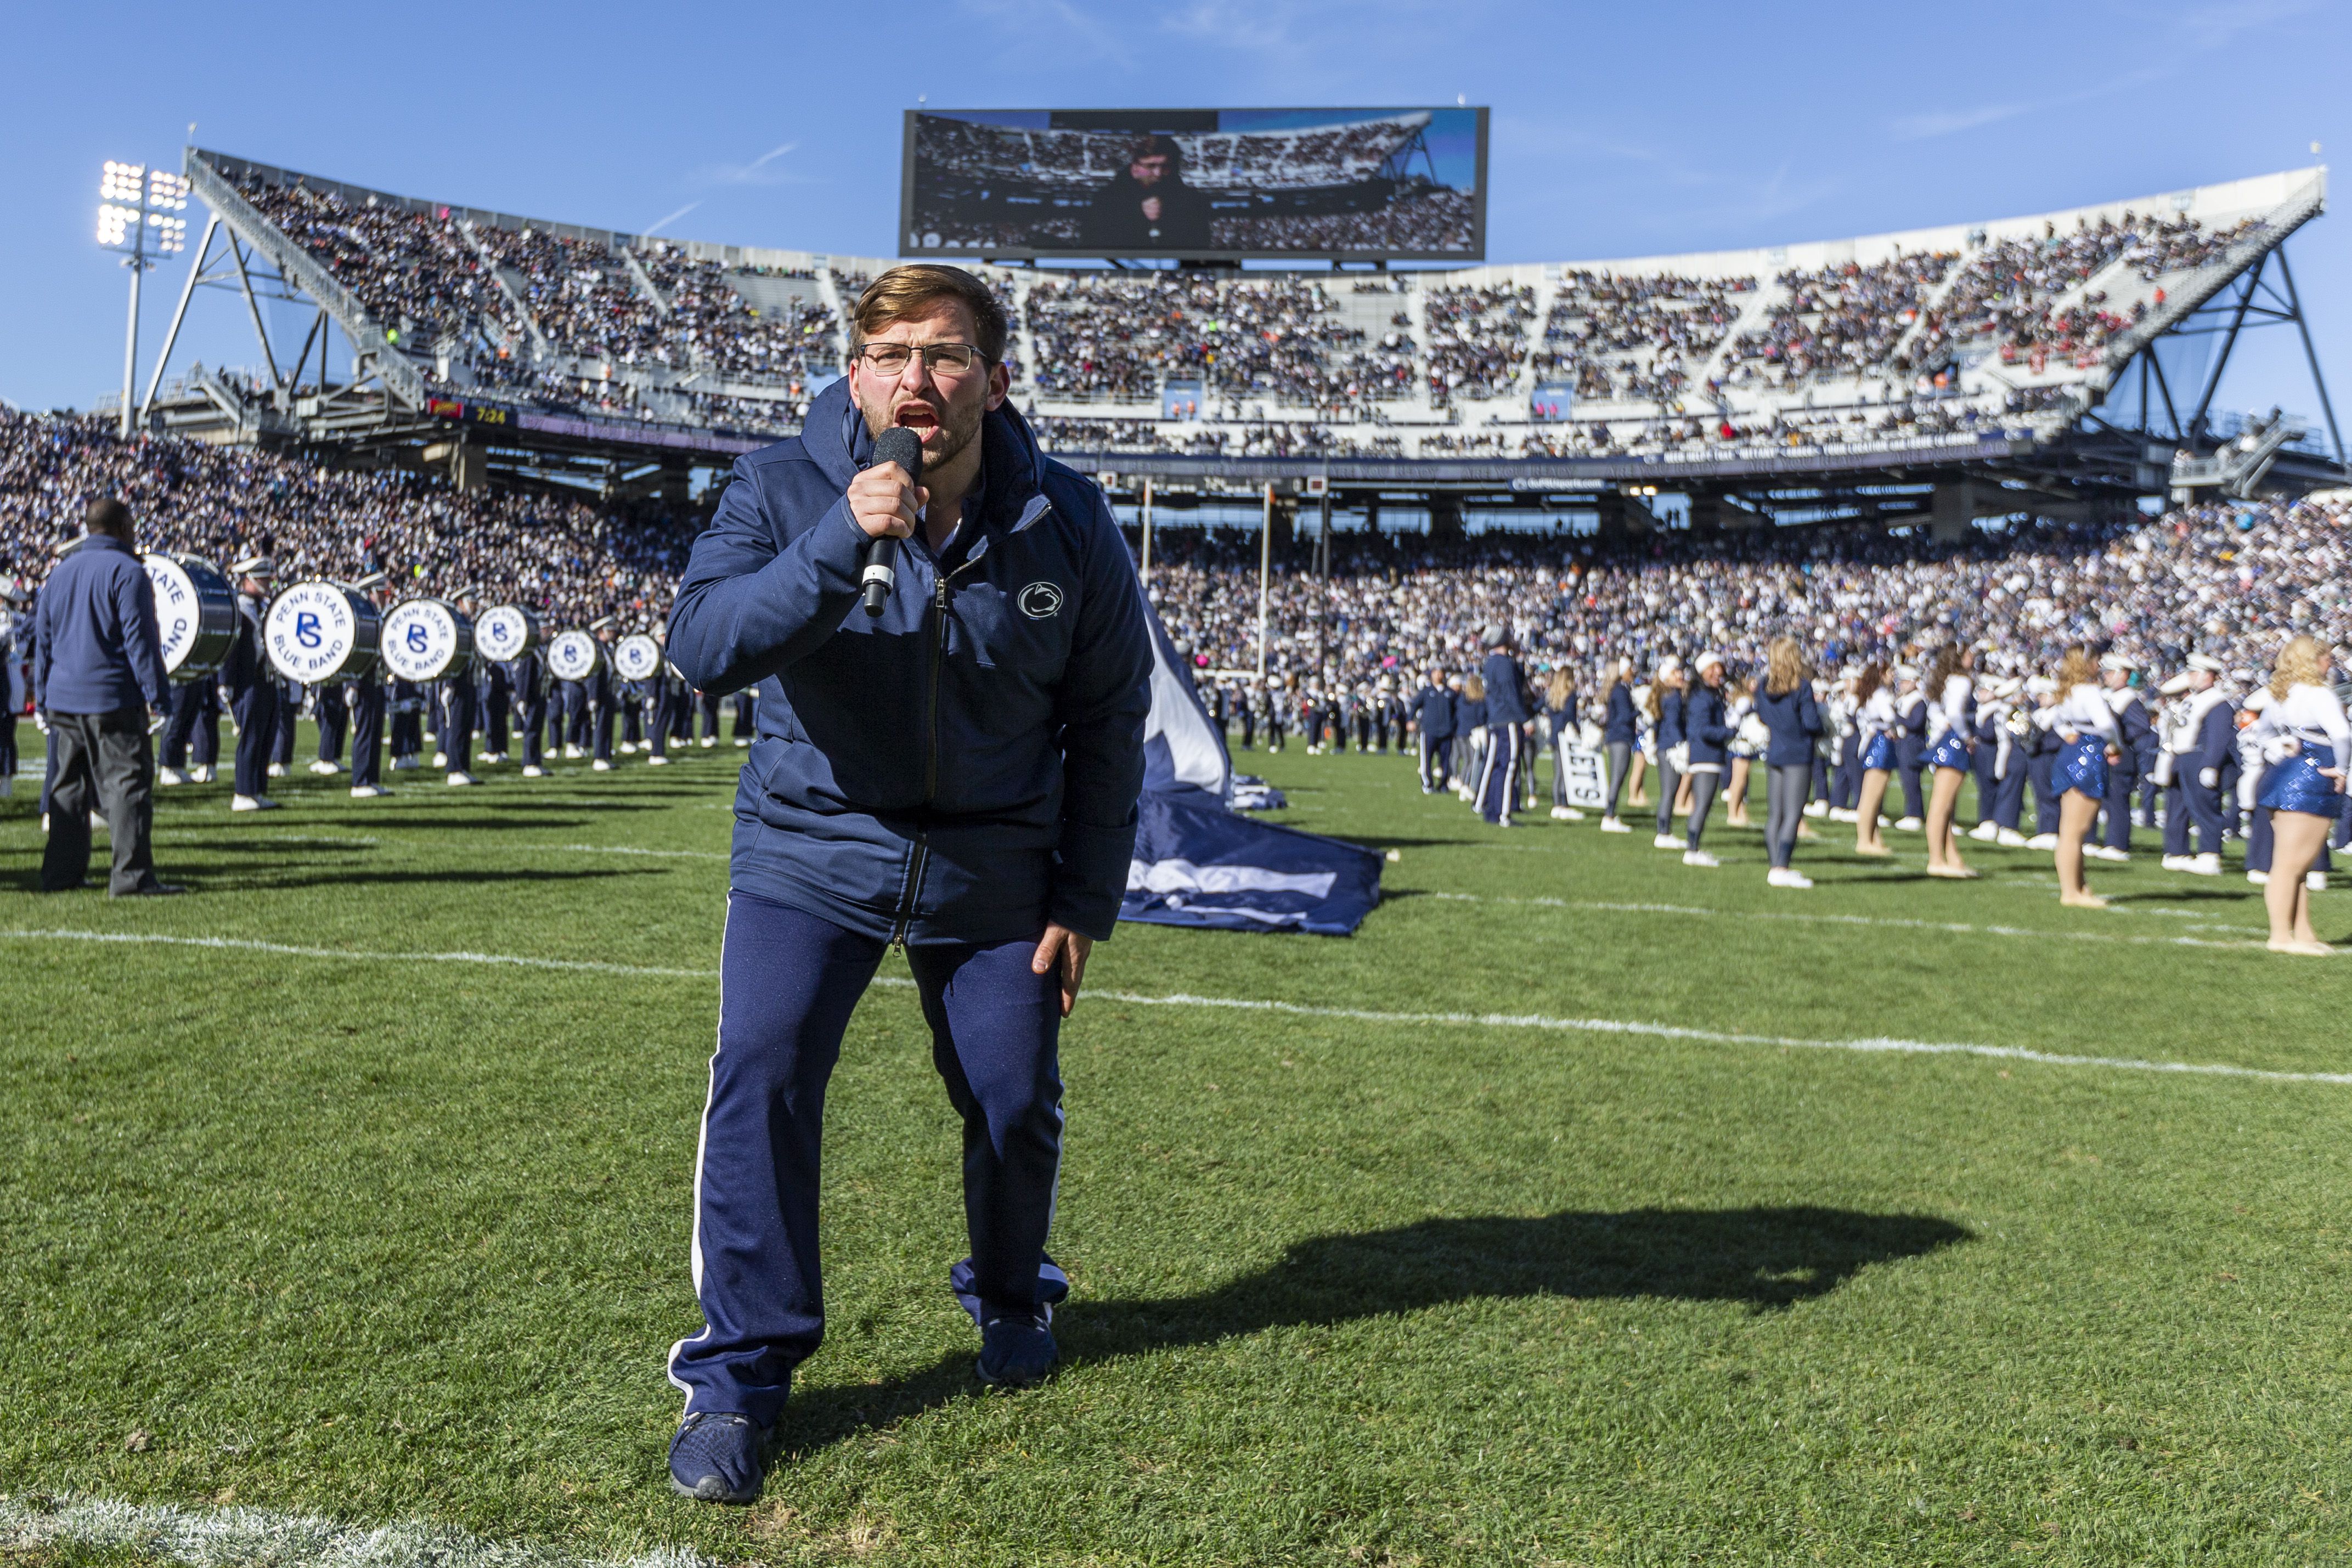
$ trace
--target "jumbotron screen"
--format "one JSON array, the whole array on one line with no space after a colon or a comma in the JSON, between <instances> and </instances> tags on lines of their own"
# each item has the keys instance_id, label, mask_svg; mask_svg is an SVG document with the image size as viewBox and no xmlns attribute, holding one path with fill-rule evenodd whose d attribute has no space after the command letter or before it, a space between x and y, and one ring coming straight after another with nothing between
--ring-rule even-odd
<instances>
[{"instance_id":1,"label":"jumbotron screen","mask_svg":"<svg viewBox=\"0 0 2352 1568\"><path fill-rule=\"evenodd\" d=\"M1482 107L1382 109L912 110L906 115L900 247L908 257L1391 259L1482 260L1485 251L1487 110Z\"/></svg>"}]
</instances>

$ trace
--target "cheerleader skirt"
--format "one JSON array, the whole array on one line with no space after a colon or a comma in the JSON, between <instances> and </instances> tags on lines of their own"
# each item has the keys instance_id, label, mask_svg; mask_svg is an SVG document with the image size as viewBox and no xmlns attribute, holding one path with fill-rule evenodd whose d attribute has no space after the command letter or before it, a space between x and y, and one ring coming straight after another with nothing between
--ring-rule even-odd
<instances>
[{"instance_id":1,"label":"cheerleader skirt","mask_svg":"<svg viewBox=\"0 0 2352 1568\"><path fill-rule=\"evenodd\" d=\"M1966 771L1971 766L1970 753L1965 740L1957 730L1947 731L1927 754L1927 765L1931 768L1947 768Z\"/></svg>"},{"instance_id":2,"label":"cheerleader skirt","mask_svg":"<svg viewBox=\"0 0 2352 1568\"><path fill-rule=\"evenodd\" d=\"M2342 804L2342 796L2332 781L2321 775L2321 769L2335 767L2332 747L2305 741L2298 753L2274 762L2266 768L2257 791L2256 805L2268 809L2334 817Z\"/></svg>"},{"instance_id":3,"label":"cheerleader skirt","mask_svg":"<svg viewBox=\"0 0 2352 1568\"><path fill-rule=\"evenodd\" d=\"M1864 771L1891 771L1895 763L1895 750L1891 737L1884 733L1878 733L1868 738L1862 750L1860 764Z\"/></svg>"},{"instance_id":4,"label":"cheerleader skirt","mask_svg":"<svg viewBox=\"0 0 2352 1568\"><path fill-rule=\"evenodd\" d=\"M2108 785L2108 766L2105 754L2105 742L2095 736L2079 741L2060 752L2053 766L2053 784L2057 793L2063 795L2070 790L2083 793L2094 800L2105 800Z\"/></svg>"}]
</instances>

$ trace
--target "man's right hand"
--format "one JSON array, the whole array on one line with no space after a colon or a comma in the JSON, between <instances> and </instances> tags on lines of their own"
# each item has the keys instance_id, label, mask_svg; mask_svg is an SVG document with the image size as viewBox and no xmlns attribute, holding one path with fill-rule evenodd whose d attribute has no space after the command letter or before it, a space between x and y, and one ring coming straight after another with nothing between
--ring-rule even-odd
<instances>
[{"instance_id":1,"label":"man's right hand","mask_svg":"<svg viewBox=\"0 0 2352 1568\"><path fill-rule=\"evenodd\" d=\"M928 500L928 489L908 482L904 470L892 461L864 469L851 482L845 495L856 522L871 538L889 537L905 538L911 536L919 510Z\"/></svg>"}]
</instances>

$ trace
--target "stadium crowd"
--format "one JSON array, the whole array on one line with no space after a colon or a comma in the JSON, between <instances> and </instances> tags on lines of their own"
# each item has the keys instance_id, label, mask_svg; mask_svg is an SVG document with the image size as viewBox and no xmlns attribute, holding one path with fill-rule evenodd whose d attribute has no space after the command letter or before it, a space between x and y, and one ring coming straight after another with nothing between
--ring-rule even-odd
<instances>
[{"instance_id":1,"label":"stadium crowd","mask_svg":"<svg viewBox=\"0 0 2352 1568\"><path fill-rule=\"evenodd\" d=\"M1602 660L1718 647L1736 662L1754 662L1771 636L1792 631L1833 660L1878 656L1954 637L1982 640L2021 668L2049 661L2068 643L2087 642L2170 668L2194 649L2238 668L2261 668L2288 630L2310 630L2333 646L2352 644L2352 498L2212 504L2102 527L2023 523L1953 546L1861 527L1639 534L1619 543L1503 531L1452 537L1339 532L1328 579L1309 573L1310 541L1293 543L1273 584L1271 665L1349 683L1461 662L1486 625L1515 624L1532 659L1597 677ZM110 493L131 504L151 547L192 552L217 562L264 550L277 555L282 580L387 571L414 593L452 595L468 586L533 607L562 626L611 615L642 625L664 613L699 519L512 493L467 492L409 473L334 471L291 456L153 436L121 442L102 419L0 413L0 572L37 582L56 542L75 533L86 500ZM1205 668L1255 665L1257 542L1253 534L1163 526L1155 535L1150 591L1172 635Z\"/></svg>"},{"instance_id":2,"label":"stadium crowd","mask_svg":"<svg viewBox=\"0 0 2352 1568\"><path fill-rule=\"evenodd\" d=\"M143 548L194 553L219 565L253 552L274 555L282 583L315 576L349 580L383 570L411 594L448 596L478 586L486 602L516 602L536 610L556 626L583 626L607 613L641 626L666 613L698 521L516 493L457 492L442 481L398 472L340 472L283 454L151 435L123 443L100 418L27 416L0 408L0 573L37 582L46 574L52 546L79 533L85 504L93 498L117 496L133 510Z\"/></svg>"},{"instance_id":3,"label":"stadium crowd","mask_svg":"<svg viewBox=\"0 0 2352 1568\"><path fill-rule=\"evenodd\" d=\"M1528 285L1430 280L1421 309L1384 311L1384 324L1317 278L1162 272L992 277L1026 342L1013 366L1028 399L1150 403L1170 380L1201 382L1216 431L1129 428L1126 449L1198 452L1431 451L1597 456L1960 434L2052 405L2071 373L2096 365L2111 341L2166 299L2160 280L2210 261L2259 227L2253 219L2225 228L2129 211L2020 237L1780 273L1758 310L1759 279L1570 269L1551 294L1530 353L1539 294ZM352 203L326 191L247 182L244 194L342 280L372 314L468 367L472 384L561 407L643 419L709 420L761 435L785 432L811 389L836 370L846 338L833 301L853 299L868 279L845 268L813 292L751 286L751 268L722 265L655 241L625 255L592 240L453 222L443 210ZM1526 383L1570 385L1575 402L1619 405L1504 441L1459 428L1414 437L1375 428L1401 404L1444 416L1520 392ZM1216 220L1275 226L1389 221L1383 214ZM1997 354L2002 385L1961 388L1958 374ZM782 408L738 395L746 383L776 389ZM1351 296L1395 289L1401 280L1358 279ZM1091 147L1092 136L1054 133L1054 146Z\"/></svg>"},{"instance_id":4,"label":"stadium crowd","mask_svg":"<svg viewBox=\"0 0 2352 1568\"><path fill-rule=\"evenodd\" d=\"M1440 540L1424 534L1336 533L1328 580L1308 571L1312 542L1298 540L1272 582L1269 668L1309 672L1343 686L1465 666L1483 627L1502 621L1516 626L1531 664L1569 668L1595 691L1604 661L1626 656L1645 670L1663 656L1717 648L1738 667L1757 665L1770 637L1790 632L1834 665L1958 638L1987 642L1994 664L2040 668L2075 642L2112 650L2170 671L2194 650L2239 668L2263 669L2289 631L2309 631L2332 646L2352 646L2352 494L2300 502L2237 502L2189 508L2109 527L2022 524L1952 546L1866 527L1647 534L1616 546L1501 531ZM1257 542L1253 531L1156 531L1150 592L1171 634L1202 668L1255 666Z\"/></svg>"}]
</instances>

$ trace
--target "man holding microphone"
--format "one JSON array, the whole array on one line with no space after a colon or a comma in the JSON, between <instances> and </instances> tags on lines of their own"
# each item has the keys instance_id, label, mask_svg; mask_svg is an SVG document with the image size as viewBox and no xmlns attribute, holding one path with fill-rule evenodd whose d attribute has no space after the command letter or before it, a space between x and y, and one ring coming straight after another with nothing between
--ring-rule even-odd
<instances>
[{"instance_id":1,"label":"man holding microphone","mask_svg":"<svg viewBox=\"0 0 2352 1568\"><path fill-rule=\"evenodd\" d=\"M1145 612L1127 549L1097 487L1045 456L1007 398L1006 316L986 284L956 268L912 264L885 271L856 302L851 372L814 400L801 436L738 460L711 528L698 538L670 618L669 656L693 688L721 694L758 686L758 731L737 796L717 1043L698 1160L692 1272L706 1326L671 1350L670 1376L688 1394L688 1415L669 1451L673 1487L701 1500L745 1503L757 1498L793 1367L817 1349L823 1328L816 1222L823 1097L850 1015L891 943L903 944L948 1094L962 1119L968 1258L950 1271L951 1287L982 1331L977 1374L988 1384L1030 1384L1052 1369L1051 1308L1067 1286L1045 1252L1061 1158L1057 1026L1075 1004L1092 942L1110 936L1132 855L1150 663Z\"/></svg>"}]
</instances>

